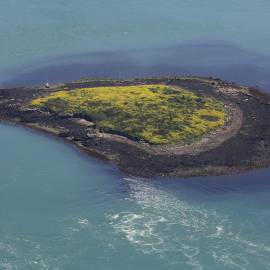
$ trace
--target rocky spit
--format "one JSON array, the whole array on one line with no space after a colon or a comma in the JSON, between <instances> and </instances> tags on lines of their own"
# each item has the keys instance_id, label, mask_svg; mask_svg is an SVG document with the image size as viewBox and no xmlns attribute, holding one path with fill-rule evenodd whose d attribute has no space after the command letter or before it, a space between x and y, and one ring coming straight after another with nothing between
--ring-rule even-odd
<instances>
[{"instance_id":1,"label":"rocky spit","mask_svg":"<svg viewBox=\"0 0 270 270\"><path fill-rule=\"evenodd\" d=\"M175 176L182 177L214 175L232 174L270 166L270 95L253 88L243 87L233 83L212 78L184 77L166 77L162 78L144 78L121 80L103 80L87 79L41 87L0 89L0 117L2 121L10 122L45 132L61 138L66 141L74 144L90 155L117 164L124 174L150 178L164 176ZM46 111L34 109L29 106L31 100L62 89L69 90L76 88L94 87L102 86L154 84L156 83L183 87L202 95L215 97L229 106L232 114L231 119L227 125L197 142L191 145L159 147L150 145L140 141L135 141L120 134L108 134L96 129L95 124L79 115L60 116Z\"/></svg>"}]
</instances>

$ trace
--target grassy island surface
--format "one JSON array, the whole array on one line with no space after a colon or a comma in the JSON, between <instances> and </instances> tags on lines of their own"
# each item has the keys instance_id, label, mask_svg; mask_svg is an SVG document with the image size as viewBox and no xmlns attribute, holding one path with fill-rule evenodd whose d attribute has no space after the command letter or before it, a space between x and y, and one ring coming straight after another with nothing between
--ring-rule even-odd
<instances>
[{"instance_id":1,"label":"grassy island surface","mask_svg":"<svg viewBox=\"0 0 270 270\"><path fill-rule=\"evenodd\" d=\"M183 88L158 84L150 84L148 85L124 86L116 86L85 88L76 89L68 91L57 91L47 96L36 99L31 102L32 106L48 110L60 115L80 115L89 120L93 121L100 130L118 132L137 139L146 141L152 144L183 144L190 143L215 130L225 124L228 114L224 104L215 98L205 97Z\"/></svg>"}]
</instances>

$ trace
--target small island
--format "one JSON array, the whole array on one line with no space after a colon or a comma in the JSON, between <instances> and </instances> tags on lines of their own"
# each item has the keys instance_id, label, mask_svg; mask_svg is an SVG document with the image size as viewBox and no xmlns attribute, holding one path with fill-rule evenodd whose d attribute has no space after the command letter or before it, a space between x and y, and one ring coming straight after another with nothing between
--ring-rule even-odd
<instances>
[{"instance_id":1,"label":"small island","mask_svg":"<svg viewBox=\"0 0 270 270\"><path fill-rule=\"evenodd\" d=\"M268 125L270 118L270 96L253 88L243 87L236 84L212 78L186 77L165 77L163 78L150 78L118 80L93 80L86 79L43 87L0 89L0 117L2 121L7 121L16 123L53 134L75 144L81 149L93 156L111 161L119 166L121 170L127 174L143 177L176 176L180 177L231 174L270 166L270 129Z\"/></svg>"}]
</instances>

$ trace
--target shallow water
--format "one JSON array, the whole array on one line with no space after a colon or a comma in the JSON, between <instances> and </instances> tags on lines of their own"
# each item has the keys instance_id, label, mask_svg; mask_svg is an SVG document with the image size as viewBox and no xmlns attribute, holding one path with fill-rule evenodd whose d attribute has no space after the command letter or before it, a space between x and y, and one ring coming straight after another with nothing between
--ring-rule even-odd
<instances>
[{"instance_id":1,"label":"shallow water","mask_svg":"<svg viewBox=\"0 0 270 270\"><path fill-rule=\"evenodd\" d=\"M0 270L23 269L71 269L163 269L254 269L259 270L270 269L270 238L269 234L270 218L269 202L270 194L269 169L237 176L184 179L156 179L152 181L125 177L112 165L84 156L72 147L42 135L9 125L0 125ZM32 85L76 79L82 76L103 77L124 77L162 75L192 75L215 76L254 86L258 86L266 91L270 89L270 68L269 1L233 0L222 1L176 0L161 1L99 0L86 1L56 0L1 0L0 5L0 86Z\"/></svg>"},{"instance_id":2,"label":"shallow water","mask_svg":"<svg viewBox=\"0 0 270 270\"><path fill-rule=\"evenodd\" d=\"M269 177L269 169L234 177L219 177L195 179L174 179L146 181L141 179L127 178L110 165L85 156L71 147L47 137L14 126L0 125L1 170L0 191L0 269L145 269L146 264L148 269L202 269L270 269L270 241L269 228L270 222L269 199L270 188Z\"/></svg>"}]
</instances>

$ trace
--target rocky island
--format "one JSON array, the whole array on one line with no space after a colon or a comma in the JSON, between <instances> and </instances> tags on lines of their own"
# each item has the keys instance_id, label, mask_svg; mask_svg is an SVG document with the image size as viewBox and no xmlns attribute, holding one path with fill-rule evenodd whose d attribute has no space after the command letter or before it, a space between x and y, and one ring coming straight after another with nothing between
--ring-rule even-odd
<instances>
[{"instance_id":1,"label":"rocky island","mask_svg":"<svg viewBox=\"0 0 270 270\"><path fill-rule=\"evenodd\" d=\"M2 121L12 122L51 133L75 144L91 155L116 163L126 174L144 177L171 176L191 176L216 175L237 173L253 169L266 167L270 165L270 128L268 124L270 119L270 96L253 88L244 87L228 82L211 78L185 77L168 77L121 80L90 80L86 79L44 87L0 89L0 117Z\"/></svg>"}]
</instances>

